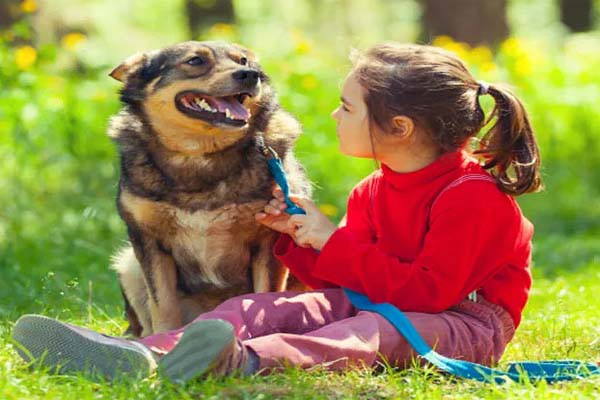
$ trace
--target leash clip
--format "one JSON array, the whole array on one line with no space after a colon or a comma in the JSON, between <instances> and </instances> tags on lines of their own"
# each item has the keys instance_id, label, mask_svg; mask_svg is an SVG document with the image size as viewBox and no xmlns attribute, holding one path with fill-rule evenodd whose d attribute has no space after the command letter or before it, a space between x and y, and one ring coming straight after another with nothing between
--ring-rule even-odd
<instances>
[{"instance_id":1,"label":"leash clip","mask_svg":"<svg viewBox=\"0 0 600 400\"><path fill-rule=\"evenodd\" d=\"M277 153L273 148L269 146L265 146L263 153L267 158L268 159L274 158L275 159L280 159Z\"/></svg>"}]
</instances>

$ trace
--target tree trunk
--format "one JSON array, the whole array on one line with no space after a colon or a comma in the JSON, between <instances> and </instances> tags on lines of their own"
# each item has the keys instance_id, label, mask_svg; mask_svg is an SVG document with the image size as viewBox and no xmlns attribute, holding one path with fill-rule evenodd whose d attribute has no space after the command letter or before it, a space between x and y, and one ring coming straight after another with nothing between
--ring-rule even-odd
<instances>
[{"instance_id":1,"label":"tree trunk","mask_svg":"<svg viewBox=\"0 0 600 400\"><path fill-rule=\"evenodd\" d=\"M230 24L235 21L235 15L232 0L185 0L186 15L188 22L189 32L192 39L197 39L204 30L217 23L225 23Z\"/></svg>"},{"instance_id":2,"label":"tree trunk","mask_svg":"<svg viewBox=\"0 0 600 400\"><path fill-rule=\"evenodd\" d=\"M560 10L561 22L567 26L572 32L583 32L591 30L593 23L593 0L560 0Z\"/></svg>"},{"instance_id":3,"label":"tree trunk","mask_svg":"<svg viewBox=\"0 0 600 400\"><path fill-rule=\"evenodd\" d=\"M480 45L495 46L508 36L509 32L506 13L507 5L507 0L421 0L423 8L423 41L430 42L435 36L446 35L458 41L465 42L473 46Z\"/></svg>"},{"instance_id":4,"label":"tree trunk","mask_svg":"<svg viewBox=\"0 0 600 400\"><path fill-rule=\"evenodd\" d=\"M6 31L17 21L21 18L22 14L20 7L20 0L0 0L0 32Z\"/></svg>"}]
</instances>

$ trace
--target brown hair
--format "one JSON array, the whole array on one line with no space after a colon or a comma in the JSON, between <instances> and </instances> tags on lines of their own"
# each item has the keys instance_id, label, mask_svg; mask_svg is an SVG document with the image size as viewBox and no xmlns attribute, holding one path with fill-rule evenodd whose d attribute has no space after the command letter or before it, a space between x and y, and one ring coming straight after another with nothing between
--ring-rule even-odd
<instances>
[{"instance_id":1,"label":"brown hair","mask_svg":"<svg viewBox=\"0 0 600 400\"><path fill-rule=\"evenodd\" d=\"M483 167L489 170L496 179L501 190L512 195L538 191L543 187L539 171L541 161L538 147L526 112L520 100L502 85L481 84L474 79L463 62L450 52L432 46L385 43L373 47L362 53L352 53L354 67L352 73L365 91L365 100L369 113L370 122L375 123L383 132L391 132L391 123L394 116L403 115L411 118L443 152L454 151L465 146L470 139L478 135L483 127L494 120L492 127L483 135L474 154L480 155L484 161ZM479 101L479 95L490 94L495 99L495 106L490 116L486 119Z\"/></svg>"}]
</instances>

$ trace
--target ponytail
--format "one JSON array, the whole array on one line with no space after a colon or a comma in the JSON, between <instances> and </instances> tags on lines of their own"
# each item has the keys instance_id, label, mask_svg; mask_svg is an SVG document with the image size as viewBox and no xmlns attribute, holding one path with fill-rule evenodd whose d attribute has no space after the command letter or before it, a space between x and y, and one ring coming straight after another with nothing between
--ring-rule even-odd
<instances>
[{"instance_id":1,"label":"ponytail","mask_svg":"<svg viewBox=\"0 0 600 400\"><path fill-rule=\"evenodd\" d=\"M525 109L521 101L508 90L497 85L485 86L485 92L480 94L490 94L495 99L495 106L486 123L495 118L495 122L491 129L481 139L481 148L475 151L475 154L482 155L485 161L483 168L491 170L493 175L496 179L501 190L512 195L517 195L539 191L543 188L539 169L541 164L539 149Z\"/></svg>"}]
</instances>

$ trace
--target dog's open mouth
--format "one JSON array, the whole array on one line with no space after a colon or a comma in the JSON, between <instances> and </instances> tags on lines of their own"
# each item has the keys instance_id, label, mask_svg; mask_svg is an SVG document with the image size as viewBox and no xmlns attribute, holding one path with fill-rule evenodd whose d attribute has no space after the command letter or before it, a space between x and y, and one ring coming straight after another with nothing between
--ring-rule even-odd
<instances>
[{"instance_id":1,"label":"dog's open mouth","mask_svg":"<svg viewBox=\"0 0 600 400\"><path fill-rule=\"evenodd\" d=\"M187 91L177 95L175 100L177 108L186 115L212 123L220 123L240 127L246 125L251 115L249 109L244 106L244 102L251 96L249 93L240 93L233 95L222 97L216 97L193 91Z\"/></svg>"}]
</instances>

